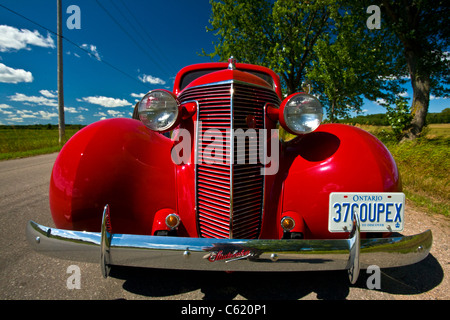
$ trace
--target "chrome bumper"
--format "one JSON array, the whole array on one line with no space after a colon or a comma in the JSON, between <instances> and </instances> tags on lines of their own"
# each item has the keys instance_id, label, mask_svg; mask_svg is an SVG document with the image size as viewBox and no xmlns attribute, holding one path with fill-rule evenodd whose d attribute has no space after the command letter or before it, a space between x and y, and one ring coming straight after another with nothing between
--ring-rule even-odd
<instances>
[{"instance_id":1,"label":"chrome bumper","mask_svg":"<svg viewBox=\"0 0 450 320\"><path fill-rule=\"evenodd\" d=\"M356 219L349 239L331 240L266 240L216 239L154 236L123 234L113 234L108 231L109 208L105 206L101 233L65 230L46 227L29 220L27 227L27 239L33 249L44 254L69 260L100 263L103 275L108 276L110 266L115 265L172 269L230 271L306 271L329 270L349 270L350 282L355 283L358 277L360 269L365 269L372 264L382 268L395 267L412 264L420 261L428 255L432 244L432 234L430 230L417 235L374 239L360 239L359 230L359 223Z\"/></svg>"}]
</instances>

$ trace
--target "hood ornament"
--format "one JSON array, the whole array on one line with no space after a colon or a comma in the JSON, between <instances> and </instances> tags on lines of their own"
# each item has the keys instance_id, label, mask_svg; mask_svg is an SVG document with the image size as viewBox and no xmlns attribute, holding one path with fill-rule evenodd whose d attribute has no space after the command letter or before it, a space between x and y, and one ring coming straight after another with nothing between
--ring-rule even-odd
<instances>
[{"instance_id":1,"label":"hood ornament","mask_svg":"<svg viewBox=\"0 0 450 320\"><path fill-rule=\"evenodd\" d=\"M236 58L235 60L233 56L231 56L228 60L228 69L231 70L235 70L236 68Z\"/></svg>"}]
</instances>

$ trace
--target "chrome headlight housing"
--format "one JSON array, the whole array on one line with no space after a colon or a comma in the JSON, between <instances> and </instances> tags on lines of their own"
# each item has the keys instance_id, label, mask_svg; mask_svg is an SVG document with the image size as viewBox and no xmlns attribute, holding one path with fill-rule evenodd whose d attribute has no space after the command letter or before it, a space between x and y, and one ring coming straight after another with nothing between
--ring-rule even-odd
<instances>
[{"instance_id":1,"label":"chrome headlight housing","mask_svg":"<svg viewBox=\"0 0 450 320\"><path fill-rule=\"evenodd\" d=\"M138 109L139 119L150 129L155 131L162 132L173 130L179 123L181 116L181 112L180 105L175 95L171 91L157 89L159 90L152 90L143 97L139 103Z\"/></svg>"},{"instance_id":2,"label":"chrome headlight housing","mask_svg":"<svg viewBox=\"0 0 450 320\"><path fill-rule=\"evenodd\" d=\"M280 106L280 113L279 120L284 129L293 134L306 134L315 130L321 124L323 117L323 109L319 100L310 94L301 93L297 93L291 95L284 100Z\"/></svg>"}]
</instances>

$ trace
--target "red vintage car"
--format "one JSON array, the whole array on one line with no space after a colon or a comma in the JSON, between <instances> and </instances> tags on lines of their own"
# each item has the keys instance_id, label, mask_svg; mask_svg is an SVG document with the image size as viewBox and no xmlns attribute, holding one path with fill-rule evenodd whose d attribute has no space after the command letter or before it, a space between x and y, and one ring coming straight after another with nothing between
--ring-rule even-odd
<instances>
[{"instance_id":1,"label":"red vintage car","mask_svg":"<svg viewBox=\"0 0 450 320\"><path fill-rule=\"evenodd\" d=\"M34 249L43 253L73 260L99 262L105 278L113 265L196 270L257 271L348 270L352 284L356 281L360 269L375 265L381 268L413 264L425 258L431 249L432 237L430 230L410 237L400 235L405 223L405 197L401 190L400 176L393 158L384 145L372 135L355 127L339 124L322 124L322 105L313 95L298 92L283 99L279 77L272 70L260 66L237 63L232 59L227 63L210 63L188 66L177 73L173 91L151 90L136 106L134 119L115 119L99 121L82 129L67 142L55 162L50 181L50 206L56 229L29 221L27 228L28 240ZM279 135L280 127L290 134L291 140Z\"/></svg>"}]
</instances>

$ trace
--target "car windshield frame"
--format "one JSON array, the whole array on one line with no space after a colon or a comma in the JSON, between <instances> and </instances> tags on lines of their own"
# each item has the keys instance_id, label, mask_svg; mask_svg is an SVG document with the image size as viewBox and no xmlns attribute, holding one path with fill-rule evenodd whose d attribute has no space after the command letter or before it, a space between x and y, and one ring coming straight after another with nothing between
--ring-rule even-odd
<instances>
[{"instance_id":1,"label":"car windshield frame","mask_svg":"<svg viewBox=\"0 0 450 320\"><path fill-rule=\"evenodd\" d=\"M211 68L194 70L186 73L183 75L180 81L179 90L181 91L189 85L193 81L205 75L218 71L223 70L223 68L218 67L216 68ZM264 72L260 71L245 69L238 69L240 70L257 76L265 81L275 90L276 88L275 81L271 75Z\"/></svg>"}]
</instances>

